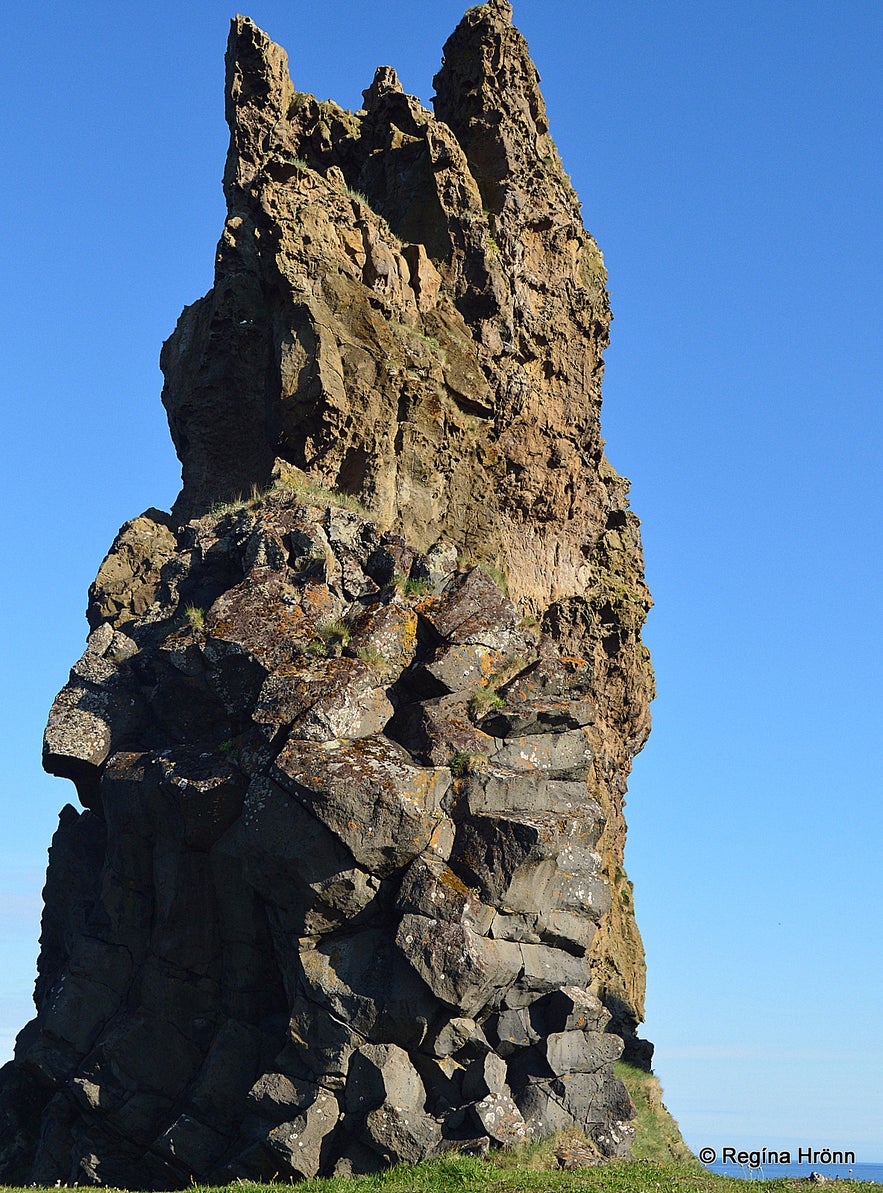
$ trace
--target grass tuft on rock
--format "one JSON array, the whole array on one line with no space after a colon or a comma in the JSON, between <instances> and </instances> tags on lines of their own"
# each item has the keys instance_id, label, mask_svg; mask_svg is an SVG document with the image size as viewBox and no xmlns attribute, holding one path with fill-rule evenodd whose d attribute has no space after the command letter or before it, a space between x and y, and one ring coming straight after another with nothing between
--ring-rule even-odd
<instances>
[{"instance_id":1,"label":"grass tuft on rock","mask_svg":"<svg viewBox=\"0 0 883 1193\"><path fill-rule=\"evenodd\" d=\"M352 495L328 487L297 474L296 470L291 469L289 475L276 480L270 491L289 489L295 492L306 504L319 505L328 505L336 508L347 509L367 518L372 517L371 512Z\"/></svg>"},{"instance_id":2,"label":"grass tuft on rock","mask_svg":"<svg viewBox=\"0 0 883 1193\"><path fill-rule=\"evenodd\" d=\"M405 596L420 596L432 594L432 585L426 580L419 578L413 578L396 575L393 579L393 584L400 593Z\"/></svg>"},{"instance_id":3,"label":"grass tuft on rock","mask_svg":"<svg viewBox=\"0 0 883 1193\"><path fill-rule=\"evenodd\" d=\"M188 605L183 612L187 623L192 630L196 632L202 632L205 627L205 619L206 609L192 605Z\"/></svg>"},{"instance_id":4,"label":"grass tuft on rock","mask_svg":"<svg viewBox=\"0 0 883 1193\"><path fill-rule=\"evenodd\" d=\"M614 1064L615 1074L624 1082L635 1109L636 1138L631 1150L636 1160L696 1162L681 1136L677 1123L663 1103L660 1083L653 1073L636 1067L626 1062L619 1061Z\"/></svg>"},{"instance_id":5,"label":"grass tuft on rock","mask_svg":"<svg viewBox=\"0 0 883 1193\"><path fill-rule=\"evenodd\" d=\"M355 656L365 663L374 670L383 670L387 664L387 658L382 652L374 648L366 647L359 647Z\"/></svg>"},{"instance_id":6,"label":"grass tuft on rock","mask_svg":"<svg viewBox=\"0 0 883 1193\"><path fill-rule=\"evenodd\" d=\"M283 461L277 461L270 485L264 489L254 485L249 496L237 495L229 500L216 502L208 512L216 517L259 506L275 493L291 491L307 505L322 505L349 510L369 519L372 513L352 495L331 488L312 480L301 470Z\"/></svg>"},{"instance_id":7,"label":"grass tuft on rock","mask_svg":"<svg viewBox=\"0 0 883 1193\"><path fill-rule=\"evenodd\" d=\"M349 642L352 636L352 628L347 622L338 619L322 623L317 630L318 637L327 643L345 645Z\"/></svg>"},{"instance_id":8,"label":"grass tuft on rock","mask_svg":"<svg viewBox=\"0 0 883 1193\"><path fill-rule=\"evenodd\" d=\"M489 686L475 691L472 695L469 702L469 711L473 720L478 720L486 713L492 710L497 710L505 708L505 701L494 688Z\"/></svg>"}]
</instances>

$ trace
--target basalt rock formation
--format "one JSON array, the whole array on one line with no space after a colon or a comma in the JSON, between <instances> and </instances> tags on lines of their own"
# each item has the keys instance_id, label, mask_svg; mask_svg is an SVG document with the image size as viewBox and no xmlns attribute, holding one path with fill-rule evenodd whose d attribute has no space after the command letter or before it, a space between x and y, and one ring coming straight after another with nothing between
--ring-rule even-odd
<instances>
[{"instance_id":1,"label":"basalt rock formation","mask_svg":"<svg viewBox=\"0 0 883 1193\"><path fill-rule=\"evenodd\" d=\"M234 18L227 57L228 209L211 292L184 312L162 355L165 405L184 480L171 516L152 509L122 527L89 593L89 643L51 711L44 742L45 768L74 781L84 812L65 807L49 854L36 1008L0 1081L0 1176L165 1188L201 1181L363 1172L451 1148L477 1149L580 1127L599 1156L628 1153L632 1104L612 1065L621 1054L648 1066L651 1048L634 1034L643 1014L644 960L623 865L625 778L648 733L652 675L640 632L648 606L637 522L599 436L600 381L609 320L604 265L549 135L537 74L505 0L473 7L445 46L432 112L404 93L392 68L380 67L356 114L293 90L284 53L245 17Z\"/></svg>"}]
</instances>

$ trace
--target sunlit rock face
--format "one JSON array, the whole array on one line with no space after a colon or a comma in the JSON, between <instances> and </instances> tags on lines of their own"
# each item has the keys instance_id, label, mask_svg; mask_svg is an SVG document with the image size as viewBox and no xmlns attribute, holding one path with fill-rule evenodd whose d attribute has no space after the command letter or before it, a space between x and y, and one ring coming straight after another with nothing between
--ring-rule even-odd
<instances>
[{"instance_id":1,"label":"sunlit rock face","mask_svg":"<svg viewBox=\"0 0 883 1193\"><path fill-rule=\"evenodd\" d=\"M600 378L609 317L603 263L550 138L536 71L504 0L471 8L446 45L432 112L404 93L392 68L380 67L357 114L294 91L284 53L246 18L234 18L227 57L228 209L211 292L185 311L163 351L164 399L184 484L171 516L152 509L122 527L90 590L88 647L50 710L43 765L75 783L84 812L65 807L49 856L36 1008L0 1081L0 1177L168 1188L203 1181L358 1173L456 1148L476 1151L579 1127L600 1156L628 1152L632 1106L612 1067L621 1054L647 1065L651 1048L634 1035L643 1013L644 960L623 865L625 778L648 732L652 674L639 634L648 606L637 523L599 437Z\"/></svg>"}]
</instances>

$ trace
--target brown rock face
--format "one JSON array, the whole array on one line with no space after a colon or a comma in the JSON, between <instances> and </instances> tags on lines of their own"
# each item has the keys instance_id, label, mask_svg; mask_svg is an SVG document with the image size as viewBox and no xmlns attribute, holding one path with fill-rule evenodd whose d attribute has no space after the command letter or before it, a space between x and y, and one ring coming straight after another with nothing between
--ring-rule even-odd
<instances>
[{"instance_id":1,"label":"brown rock face","mask_svg":"<svg viewBox=\"0 0 883 1193\"><path fill-rule=\"evenodd\" d=\"M609 319L604 266L550 138L538 77L506 0L472 7L446 45L432 112L403 92L394 69L380 67L357 114L294 91L285 53L244 16L233 19L227 58L227 213L212 291L184 312L163 351L164 401L184 480L171 517L153 509L123 526L90 591L88 645L51 710L44 742L45 768L75 782L85 813L64 809L51 853L34 1019L0 1079L0 1178L169 1187L200 1181L358 1173L454 1147L481 1149L580 1126L594 1155L628 1152L632 1106L612 1067L620 1053L646 1065L651 1048L634 1036L643 1014L644 960L623 863L625 779L648 731L653 672L639 636L648 607L637 521L599 435L600 386Z\"/></svg>"},{"instance_id":2,"label":"brown rock face","mask_svg":"<svg viewBox=\"0 0 883 1193\"><path fill-rule=\"evenodd\" d=\"M581 223L579 205L550 137L536 71L505 3L472 8L445 47L444 65L436 78L435 115L403 92L393 69L380 67L358 114L293 91L284 53L244 17L234 20L226 62L231 145L224 180L230 214L218 250L215 285L209 296L187 309L163 353L164 400L183 467L184 488L175 511L189 515L267 484L274 457L283 457L321 482L355 495L383 521L422 548L442 533L459 547L506 569L514 597L540 603L584 593L594 582L591 552L612 511L624 515L626 486L604 462L598 424L602 351L607 342L609 315L602 255Z\"/></svg>"}]
</instances>

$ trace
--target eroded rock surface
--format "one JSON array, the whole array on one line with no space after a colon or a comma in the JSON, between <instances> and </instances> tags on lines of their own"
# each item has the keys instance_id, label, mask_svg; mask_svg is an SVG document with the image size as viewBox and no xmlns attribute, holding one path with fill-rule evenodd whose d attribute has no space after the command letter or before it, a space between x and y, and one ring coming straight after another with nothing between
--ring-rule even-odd
<instances>
[{"instance_id":1,"label":"eroded rock surface","mask_svg":"<svg viewBox=\"0 0 883 1193\"><path fill-rule=\"evenodd\" d=\"M37 1181L175 1187L201 1181L359 1173L455 1147L479 1150L578 1126L602 1155L628 1151L632 1108L612 1065L622 1052L647 1063L650 1049L634 1035L643 1013L643 955L623 866L625 778L648 732L652 674L639 634L649 602L627 484L605 460L599 426L601 359L609 320L603 263L551 141L535 68L505 0L471 8L446 46L433 113L403 91L392 68L380 67L357 114L294 91L284 53L245 17L234 18L227 57L228 210L211 293L185 311L163 352L166 407L185 482L171 517L152 509L123 526L90 591L88 646L49 713L43 765L75 783L84 812L65 807L50 853L34 1019L0 1079L0 1176Z\"/></svg>"}]
</instances>

